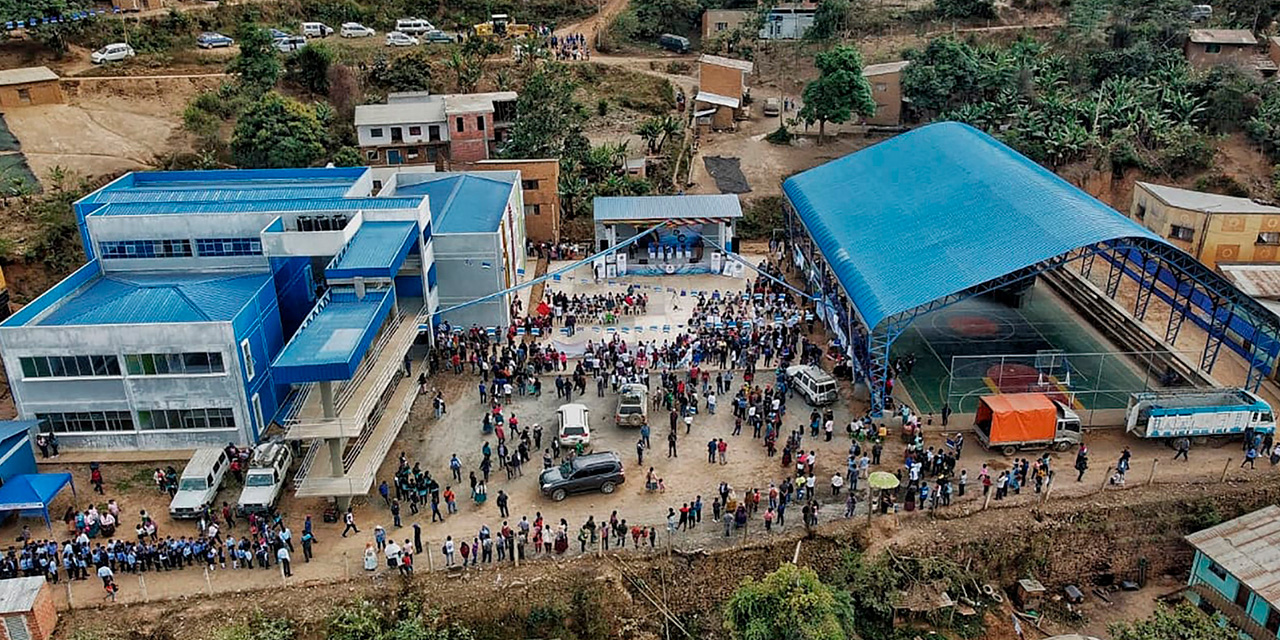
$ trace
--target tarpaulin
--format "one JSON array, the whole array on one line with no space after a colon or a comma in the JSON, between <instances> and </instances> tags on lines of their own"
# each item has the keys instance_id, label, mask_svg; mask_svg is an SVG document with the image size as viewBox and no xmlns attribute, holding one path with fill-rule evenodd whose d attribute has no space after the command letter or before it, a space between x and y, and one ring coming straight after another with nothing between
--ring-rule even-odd
<instances>
[{"instance_id":1,"label":"tarpaulin","mask_svg":"<svg viewBox=\"0 0 1280 640\"><path fill-rule=\"evenodd\" d=\"M990 444L995 445L1006 443L1052 440L1055 434L1057 419L1057 408L1053 401L1045 394L1035 393L1007 394L981 397L977 411L976 422L990 421Z\"/></svg>"}]
</instances>

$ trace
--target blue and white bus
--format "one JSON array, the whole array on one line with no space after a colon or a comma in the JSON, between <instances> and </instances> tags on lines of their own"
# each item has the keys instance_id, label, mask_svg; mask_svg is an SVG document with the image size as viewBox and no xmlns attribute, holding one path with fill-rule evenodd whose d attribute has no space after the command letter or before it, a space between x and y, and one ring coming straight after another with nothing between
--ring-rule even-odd
<instances>
[{"instance_id":1,"label":"blue and white bus","mask_svg":"<svg viewBox=\"0 0 1280 640\"><path fill-rule=\"evenodd\" d=\"M1126 415L1127 430L1143 438L1160 438L1235 435L1242 434L1248 426L1260 433L1270 433L1275 431L1275 418L1271 406L1257 395L1241 389L1158 391L1131 394Z\"/></svg>"}]
</instances>

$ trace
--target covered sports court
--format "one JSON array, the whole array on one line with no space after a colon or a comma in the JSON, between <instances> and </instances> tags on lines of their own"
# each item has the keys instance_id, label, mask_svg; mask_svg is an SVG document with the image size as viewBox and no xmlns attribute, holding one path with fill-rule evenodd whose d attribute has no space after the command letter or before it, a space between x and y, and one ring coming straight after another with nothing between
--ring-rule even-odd
<instances>
[{"instance_id":1,"label":"covered sports court","mask_svg":"<svg viewBox=\"0 0 1280 640\"><path fill-rule=\"evenodd\" d=\"M1028 384L1033 371L1036 385L1064 384L1070 370L1072 387L1088 384L1119 389L1150 383L1151 369L1178 372L1181 384L1195 383L1198 372L1210 373L1224 343L1248 362L1248 388L1257 389L1280 351L1280 318L1189 255L983 132L957 122L925 126L785 180L786 226L795 265L827 324L849 356L856 381L867 384L873 415L883 411L895 360L907 353L916 354L919 376L894 381L926 409L948 396L941 388L947 377L982 380L993 376L950 371L956 356L992 356L996 353L1031 355L1032 363L1017 363L1012 376L999 376L992 393ZM1123 310L1125 323L1142 320L1152 299L1170 307L1167 331L1153 340L1164 358L1158 363L1099 366L1088 383L1089 367L1041 353L1114 353L1118 352L1042 297L1038 288L1047 280L1079 294L1097 308L1117 308L1116 293L1125 277L1137 283L1137 298ZM1189 358L1169 348L1188 318L1207 332L1204 348ZM1098 403L1115 404L1126 393L1095 394ZM1106 272L1105 286L1097 287L1087 281L1095 269ZM970 361L983 374L993 372L977 358Z\"/></svg>"}]
</instances>

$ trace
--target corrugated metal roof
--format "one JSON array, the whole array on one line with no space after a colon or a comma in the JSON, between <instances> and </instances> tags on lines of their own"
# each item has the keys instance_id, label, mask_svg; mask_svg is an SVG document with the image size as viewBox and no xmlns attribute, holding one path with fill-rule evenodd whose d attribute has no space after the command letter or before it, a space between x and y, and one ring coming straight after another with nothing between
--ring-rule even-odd
<instances>
[{"instance_id":1,"label":"corrugated metal roof","mask_svg":"<svg viewBox=\"0 0 1280 640\"><path fill-rule=\"evenodd\" d=\"M461 113L470 113L480 111L493 111L495 102L509 102L517 100L518 94L513 91L495 92L469 94L444 94L445 109L448 114Z\"/></svg>"},{"instance_id":2,"label":"corrugated metal roof","mask_svg":"<svg viewBox=\"0 0 1280 640\"><path fill-rule=\"evenodd\" d=\"M344 372L359 362L372 337L376 333L389 309L393 307L394 300L388 300L394 289L367 290L363 299L357 298L352 288L334 288L329 290L327 303L299 329L272 363L272 369L292 369L294 373L300 373L312 368L317 373L329 366Z\"/></svg>"},{"instance_id":3,"label":"corrugated metal roof","mask_svg":"<svg viewBox=\"0 0 1280 640\"><path fill-rule=\"evenodd\" d=\"M1261 509L1201 531L1186 536L1186 541L1242 582L1273 606L1280 607L1280 506L1270 505Z\"/></svg>"},{"instance_id":4,"label":"corrugated metal roof","mask_svg":"<svg viewBox=\"0 0 1280 640\"><path fill-rule=\"evenodd\" d=\"M703 195L645 196L617 197L598 197L593 200L594 220L602 222L619 221L650 221L704 219L729 219L742 217L741 205L738 196L731 194Z\"/></svg>"},{"instance_id":5,"label":"corrugated metal roof","mask_svg":"<svg viewBox=\"0 0 1280 640\"><path fill-rule=\"evenodd\" d=\"M1166 204L1179 208L1210 213L1245 213L1280 214L1280 208L1257 203L1247 198L1229 196L1184 189L1170 186L1141 182L1137 184L1150 192Z\"/></svg>"},{"instance_id":6,"label":"corrugated metal roof","mask_svg":"<svg viewBox=\"0 0 1280 640\"><path fill-rule=\"evenodd\" d=\"M93 214L107 216L185 214L223 214L304 211L351 211L362 210L415 209L421 204L421 198L404 197L372 198L335 198L284 200L207 202L147 202L108 204Z\"/></svg>"},{"instance_id":7,"label":"corrugated metal roof","mask_svg":"<svg viewBox=\"0 0 1280 640\"><path fill-rule=\"evenodd\" d=\"M1256 298L1276 300L1280 298L1280 264L1235 264L1218 262L1216 266L1235 286L1245 293Z\"/></svg>"},{"instance_id":8,"label":"corrugated metal roof","mask_svg":"<svg viewBox=\"0 0 1280 640\"><path fill-rule=\"evenodd\" d=\"M737 109L740 104L739 98L730 97L704 91L699 91L695 97L695 102L703 102Z\"/></svg>"},{"instance_id":9,"label":"corrugated metal roof","mask_svg":"<svg viewBox=\"0 0 1280 640\"><path fill-rule=\"evenodd\" d=\"M326 273L332 276L334 270L391 269L401 257L400 253L404 244L412 238L417 227L414 221L365 221L344 249L327 269Z\"/></svg>"},{"instance_id":10,"label":"corrugated metal roof","mask_svg":"<svg viewBox=\"0 0 1280 640\"><path fill-rule=\"evenodd\" d=\"M1194 29L1189 32L1190 42L1201 44L1225 44L1254 45L1258 43L1252 31L1240 29Z\"/></svg>"},{"instance_id":11,"label":"corrugated metal roof","mask_svg":"<svg viewBox=\"0 0 1280 640\"><path fill-rule=\"evenodd\" d=\"M23 68L4 70L0 70L0 86L4 86L37 82L50 81L57 81L60 77L47 67L42 66Z\"/></svg>"},{"instance_id":12,"label":"corrugated metal roof","mask_svg":"<svg viewBox=\"0 0 1280 640\"><path fill-rule=\"evenodd\" d=\"M734 69L749 73L753 70L753 63L750 61L734 59L710 54L704 54L699 58L699 62L712 65Z\"/></svg>"},{"instance_id":13,"label":"corrugated metal roof","mask_svg":"<svg viewBox=\"0 0 1280 640\"><path fill-rule=\"evenodd\" d=\"M240 198L258 199L271 198L271 190L311 188L324 191L310 197L326 197L339 187L345 187L342 196L369 170L365 167L353 167L349 168L327 167L322 168L274 169L229 169L186 171L149 171L128 173L97 191L81 199L77 204L106 202L120 192L163 192L193 190L219 191L228 190L230 195ZM288 197L300 197L295 193Z\"/></svg>"},{"instance_id":14,"label":"corrugated metal roof","mask_svg":"<svg viewBox=\"0 0 1280 640\"><path fill-rule=\"evenodd\" d=\"M910 64L910 61L897 61L865 66L862 73L863 77L868 77L885 74L901 72L906 67Z\"/></svg>"},{"instance_id":15,"label":"corrugated metal roof","mask_svg":"<svg viewBox=\"0 0 1280 640\"><path fill-rule=\"evenodd\" d=\"M358 105L355 109L354 122L356 126L383 125L444 122L446 118L444 101L440 99L425 99L420 101L406 102L398 102L390 104Z\"/></svg>"},{"instance_id":16,"label":"corrugated metal roof","mask_svg":"<svg viewBox=\"0 0 1280 640\"><path fill-rule=\"evenodd\" d=\"M786 179L782 188L868 327L875 327L885 318L1085 246L1111 239L1134 237L1161 238L986 134L961 123L939 123L917 129Z\"/></svg>"},{"instance_id":17,"label":"corrugated metal roof","mask_svg":"<svg viewBox=\"0 0 1280 640\"><path fill-rule=\"evenodd\" d=\"M23 613L31 610L41 589L46 582L43 576L25 577L0 580L0 614Z\"/></svg>"},{"instance_id":18,"label":"corrugated metal roof","mask_svg":"<svg viewBox=\"0 0 1280 640\"><path fill-rule=\"evenodd\" d=\"M232 320L272 278L270 273L223 272L213 273L189 272L167 272L163 273L118 273L96 278L75 293L63 299L46 315L34 324L44 326L139 324L182 322L224 322Z\"/></svg>"},{"instance_id":19,"label":"corrugated metal roof","mask_svg":"<svg viewBox=\"0 0 1280 640\"><path fill-rule=\"evenodd\" d=\"M41 422L40 420L10 420L8 421L0 421L0 442L18 434L26 434L37 428Z\"/></svg>"},{"instance_id":20,"label":"corrugated metal roof","mask_svg":"<svg viewBox=\"0 0 1280 640\"><path fill-rule=\"evenodd\" d=\"M115 203L208 202L251 201L342 198L352 185L345 183L324 183L317 185L309 185L304 182L298 185L272 185L268 187L242 188L150 188L104 191L96 195L94 202L105 204Z\"/></svg>"},{"instance_id":21,"label":"corrugated metal roof","mask_svg":"<svg viewBox=\"0 0 1280 640\"><path fill-rule=\"evenodd\" d=\"M432 216L433 235L456 233L489 233L497 231L506 210L517 172L505 171L456 173L420 174L424 181L414 184L397 186L396 193L401 194L428 197Z\"/></svg>"}]
</instances>

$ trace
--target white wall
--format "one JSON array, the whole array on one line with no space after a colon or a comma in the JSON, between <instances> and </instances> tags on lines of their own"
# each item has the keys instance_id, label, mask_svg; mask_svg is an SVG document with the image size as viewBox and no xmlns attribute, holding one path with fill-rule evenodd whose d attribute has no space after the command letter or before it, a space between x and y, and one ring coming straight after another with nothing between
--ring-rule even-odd
<instances>
[{"instance_id":1,"label":"white wall","mask_svg":"<svg viewBox=\"0 0 1280 640\"><path fill-rule=\"evenodd\" d=\"M362 147L371 146L383 146L393 144L409 144L433 142L447 142L449 138L449 129L444 121L431 123L427 122L400 123L391 125L361 125L357 127L358 145ZM391 130L394 126L402 130L403 142L392 142ZM430 133L431 127L436 127L439 133L437 140L430 140ZM410 127L421 127L419 135L410 135ZM381 129L382 137L372 137L372 130Z\"/></svg>"}]
</instances>

